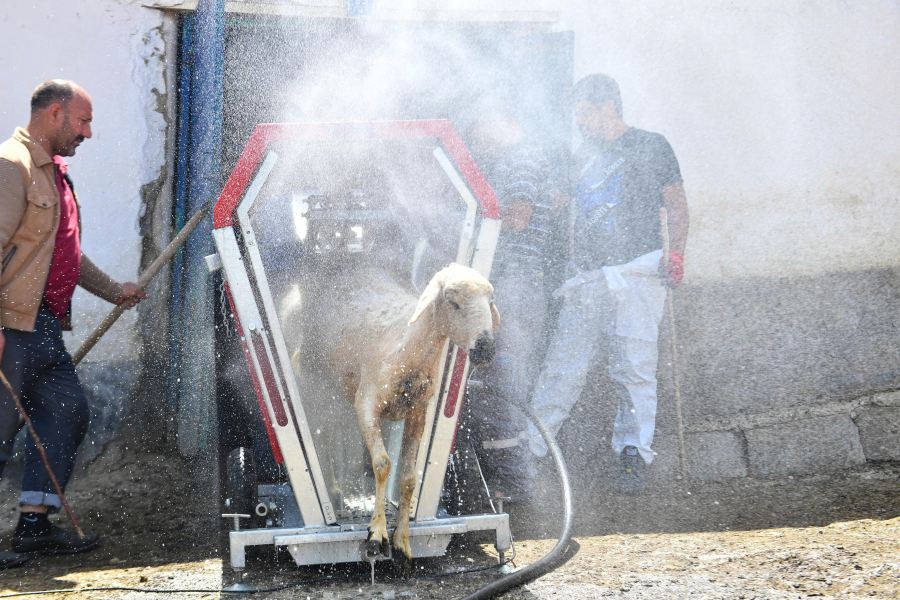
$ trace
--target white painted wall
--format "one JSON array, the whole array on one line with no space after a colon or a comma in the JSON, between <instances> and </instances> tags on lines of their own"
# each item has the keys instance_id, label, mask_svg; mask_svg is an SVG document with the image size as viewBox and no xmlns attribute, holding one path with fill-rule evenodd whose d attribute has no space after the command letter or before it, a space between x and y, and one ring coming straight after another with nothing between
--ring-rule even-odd
<instances>
[{"instance_id":1,"label":"white painted wall","mask_svg":"<svg viewBox=\"0 0 900 600\"><path fill-rule=\"evenodd\" d=\"M559 29L575 31L576 78L597 70L614 76L621 84L627 121L634 125L666 134L680 160L692 214L687 264L688 278L693 281L755 275L781 276L899 265L900 228L900 80L900 4L891 0L848 2L840 0L723 2L716 0L694 0L675 4L661 0L567 0L562 3Z\"/></svg>"},{"instance_id":2,"label":"white painted wall","mask_svg":"<svg viewBox=\"0 0 900 600\"><path fill-rule=\"evenodd\" d=\"M673 6L664 0L530 0L521 2L449 0L441 5L447 10L559 14L557 29L575 31L576 77L598 70L617 77L622 87L627 119L635 125L666 134L680 159L693 216L688 252L688 278L698 281L754 275L794 275L898 265L896 242L900 237L900 112L897 97L900 87L900 5L890 0L789 2L765 0L726 3L715 0L694 0ZM5 78L0 90L0 136L27 122L29 93L38 82L49 77L69 77L82 83L94 97L95 134L70 162L83 205L85 251L118 279L136 278L140 247L138 228L141 185L155 179L164 163L164 120L157 107L158 96L165 93L163 54L162 13L133 0L34 0L25 4L6 1L0 15L0 67ZM134 318L129 314L90 355L89 360L133 358ZM76 296L77 328L72 348L104 317L110 306L80 291ZM437 1L404 2L400 7L435 11ZM179 5L178 0L161 0L160 5Z\"/></svg>"},{"instance_id":3,"label":"white painted wall","mask_svg":"<svg viewBox=\"0 0 900 600\"><path fill-rule=\"evenodd\" d=\"M779 276L897 266L900 217L900 102L900 4L894 0L851 2L844 0L763 0L727 2L720 0L502 0L375 0L376 12L398 5L421 10L480 11L495 18L546 11L557 21L552 28L575 33L575 79L598 70L616 78L621 85L627 120L633 125L666 134L680 160L692 215L687 262L688 281L716 280L750 275Z\"/></svg>"},{"instance_id":4,"label":"white painted wall","mask_svg":"<svg viewBox=\"0 0 900 600\"><path fill-rule=\"evenodd\" d=\"M83 246L86 254L112 276L120 280L136 280L140 254L139 217L142 206L140 186L155 179L164 163L164 118L156 109L157 95L164 93L161 27L163 17L160 11L141 7L140 2L121 0L34 0L24 3L3 0L3 9L0 13L0 70L3 74L3 84L0 88L0 134L6 139L17 126L27 125L30 93L37 84L48 78L71 78L85 87L92 96L94 112L93 138L83 143L69 163L82 206ZM137 359L135 312L130 310L84 360ZM66 340L72 352L113 307L79 289L74 300L75 333Z\"/></svg>"}]
</instances>

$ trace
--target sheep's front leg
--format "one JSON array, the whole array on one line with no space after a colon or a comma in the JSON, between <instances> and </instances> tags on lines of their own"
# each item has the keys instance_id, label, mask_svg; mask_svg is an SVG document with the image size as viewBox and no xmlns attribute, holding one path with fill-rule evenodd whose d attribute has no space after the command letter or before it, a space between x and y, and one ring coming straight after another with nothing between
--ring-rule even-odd
<instances>
[{"instance_id":1,"label":"sheep's front leg","mask_svg":"<svg viewBox=\"0 0 900 600\"><path fill-rule=\"evenodd\" d=\"M369 533L368 541L378 543L382 554L387 554L389 546L389 539L385 511L386 488L391 469L391 462L385 448L381 434L381 412L378 406L377 395L361 388L356 400L355 405L359 427L370 455L375 479L375 505L368 529Z\"/></svg>"},{"instance_id":2,"label":"sheep's front leg","mask_svg":"<svg viewBox=\"0 0 900 600\"><path fill-rule=\"evenodd\" d=\"M426 403L420 401L409 413L405 421L399 469L400 483L400 496L397 525L393 537L393 546L401 551L408 559L412 559L412 552L409 540L409 527L411 500L418 477L416 470L416 461L419 447L424 428Z\"/></svg>"}]
</instances>

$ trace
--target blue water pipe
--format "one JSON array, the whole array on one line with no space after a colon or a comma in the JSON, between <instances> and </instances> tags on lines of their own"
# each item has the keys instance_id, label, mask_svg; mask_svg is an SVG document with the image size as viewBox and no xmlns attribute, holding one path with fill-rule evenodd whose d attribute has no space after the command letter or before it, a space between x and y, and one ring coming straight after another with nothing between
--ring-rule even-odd
<instances>
[{"instance_id":1,"label":"blue water pipe","mask_svg":"<svg viewBox=\"0 0 900 600\"><path fill-rule=\"evenodd\" d=\"M221 156L225 21L225 0L200 0L194 15L184 19L182 35L178 148L175 223L177 228L207 202L214 202L221 189ZM204 257L214 252L211 216L200 223L173 264L172 371L170 397L178 448L183 455L192 456L209 447L214 441L215 424L214 379L211 375L215 366L213 292Z\"/></svg>"}]
</instances>

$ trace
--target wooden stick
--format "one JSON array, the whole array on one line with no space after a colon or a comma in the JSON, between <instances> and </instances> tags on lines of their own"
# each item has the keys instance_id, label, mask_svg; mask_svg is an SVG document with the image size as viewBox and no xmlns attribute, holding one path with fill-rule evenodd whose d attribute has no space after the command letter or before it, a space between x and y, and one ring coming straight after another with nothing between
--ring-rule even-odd
<instances>
[{"instance_id":1,"label":"wooden stick","mask_svg":"<svg viewBox=\"0 0 900 600\"><path fill-rule=\"evenodd\" d=\"M46 470L57 495L61 502L69 519L80 538L84 539L85 535L80 527L78 520L68 503L52 468L41 440L17 394L16 394L4 373L0 369L0 378L9 395L13 398L17 409L22 417L31 435L42 462Z\"/></svg>"},{"instance_id":2,"label":"wooden stick","mask_svg":"<svg viewBox=\"0 0 900 600\"><path fill-rule=\"evenodd\" d=\"M167 246L145 270L139 277L137 283L139 287L143 288L150 282L166 263L170 261L180 247L208 212L210 206L208 202L196 212ZM72 356L73 363L77 365L124 312L128 308L123 304L119 304L113 309L93 332L89 335L78 349Z\"/></svg>"},{"instance_id":3,"label":"wooden stick","mask_svg":"<svg viewBox=\"0 0 900 600\"><path fill-rule=\"evenodd\" d=\"M687 478L687 475L683 415L678 369L677 334L674 310L673 290L666 281L666 301L670 332L673 383L675 399L677 429L679 452L679 465L682 478ZM667 265L669 256L670 244L667 214L667 209L663 206L660 210L660 217L663 246L663 264Z\"/></svg>"}]
</instances>

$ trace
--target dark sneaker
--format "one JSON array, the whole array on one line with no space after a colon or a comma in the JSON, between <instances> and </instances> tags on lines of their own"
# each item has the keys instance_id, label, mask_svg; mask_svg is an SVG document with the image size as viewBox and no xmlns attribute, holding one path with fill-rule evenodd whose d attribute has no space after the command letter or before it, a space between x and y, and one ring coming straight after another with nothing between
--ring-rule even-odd
<instances>
[{"instance_id":1,"label":"dark sneaker","mask_svg":"<svg viewBox=\"0 0 900 600\"><path fill-rule=\"evenodd\" d=\"M0 570L17 567L22 565L29 559L28 555L17 552L4 551L0 551Z\"/></svg>"},{"instance_id":2,"label":"dark sneaker","mask_svg":"<svg viewBox=\"0 0 900 600\"><path fill-rule=\"evenodd\" d=\"M86 534L84 538L80 538L76 533L70 532L53 525L48 533L44 535L31 536L14 534L12 541L13 550L20 552L48 554L73 554L91 550L99 544L100 538L98 534Z\"/></svg>"},{"instance_id":3,"label":"dark sneaker","mask_svg":"<svg viewBox=\"0 0 900 600\"><path fill-rule=\"evenodd\" d=\"M620 455L619 486L621 492L630 495L637 494L644 490L646 474L646 465L637 448L629 445L624 447Z\"/></svg>"}]
</instances>

